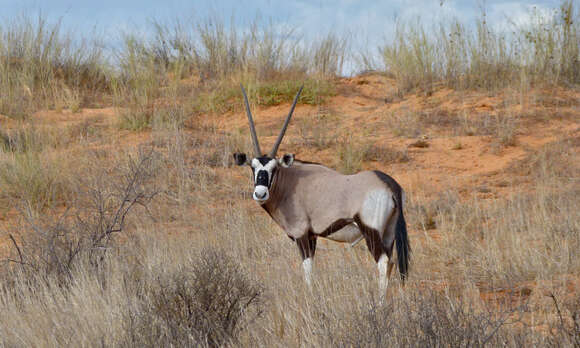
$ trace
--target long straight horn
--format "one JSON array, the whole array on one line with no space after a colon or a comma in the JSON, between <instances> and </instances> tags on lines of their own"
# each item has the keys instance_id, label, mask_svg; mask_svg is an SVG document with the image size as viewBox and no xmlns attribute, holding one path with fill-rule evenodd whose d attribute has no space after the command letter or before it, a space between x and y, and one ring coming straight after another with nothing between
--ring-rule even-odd
<instances>
[{"instance_id":1,"label":"long straight horn","mask_svg":"<svg viewBox=\"0 0 580 348\"><path fill-rule=\"evenodd\" d=\"M249 122L252 139L254 146L255 156L259 158L262 154L259 144L254 124L247 96L244 88L242 84L240 84L244 99L245 103L246 111Z\"/></svg>"},{"instance_id":2,"label":"long straight horn","mask_svg":"<svg viewBox=\"0 0 580 348\"><path fill-rule=\"evenodd\" d=\"M269 157L274 158L276 155L279 146L283 138L290 120L293 113L298 100L304 86L305 85L302 85L294 99L294 100L289 113L286 119L279 135L269 155Z\"/></svg>"}]
</instances>

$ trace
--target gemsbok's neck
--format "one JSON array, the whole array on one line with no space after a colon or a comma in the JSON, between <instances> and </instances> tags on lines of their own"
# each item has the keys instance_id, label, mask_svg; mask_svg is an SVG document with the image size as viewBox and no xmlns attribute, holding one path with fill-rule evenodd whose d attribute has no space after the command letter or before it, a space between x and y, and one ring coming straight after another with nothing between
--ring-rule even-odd
<instances>
[{"instance_id":1,"label":"gemsbok's neck","mask_svg":"<svg viewBox=\"0 0 580 348\"><path fill-rule=\"evenodd\" d=\"M290 168L285 168L280 166L273 181L269 191L270 197L267 202L261 205L275 221L279 223L276 212L286 193L286 188L288 181Z\"/></svg>"}]
</instances>

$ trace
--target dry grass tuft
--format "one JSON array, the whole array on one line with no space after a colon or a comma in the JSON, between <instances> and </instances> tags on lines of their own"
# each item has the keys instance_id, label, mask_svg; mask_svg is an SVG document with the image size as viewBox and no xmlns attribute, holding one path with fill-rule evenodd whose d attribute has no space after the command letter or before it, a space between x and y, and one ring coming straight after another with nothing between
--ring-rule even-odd
<instances>
[{"instance_id":1,"label":"dry grass tuft","mask_svg":"<svg viewBox=\"0 0 580 348\"><path fill-rule=\"evenodd\" d=\"M20 17L0 28L0 91L0 114L18 118L26 117L38 108L65 107L75 111L92 100L100 93L107 92L109 86L107 62L101 45L97 42L75 39L72 34L61 31L61 22L49 23L44 17L40 16L35 19L31 17Z\"/></svg>"},{"instance_id":2,"label":"dry grass tuft","mask_svg":"<svg viewBox=\"0 0 580 348\"><path fill-rule=\"evenodd\" d=\"M71 178L66 175L70 172L69 162L61 156L51 153L24 152L26 153L10 153L0 156L1 165L0 174L0 196L7 206L17 205L21 202L27 208L37 211L56 205L64 204L71 196L74 189Z\"/></svg>"},{"instance_id":3,"label":"dry grass tuft","mask_svg":"<svg viewBox=\"0 0 580 348\"><path fill-rule=\"evenodd\" d=\"M580 10L575 5L575 1L562 1L560 7L548 15L535 10L530 13L532 20L528 25L523 26L511 24L510 33L505 33L489 25L484 7L473 31L459 20L443 23L433 30L427 29L418 22L407 25L400 23L397 27L394 40L381 49L386 70L396 78L400 95L418 88L429 94L437 85L444 85L458 89L481 89L494 91L509 86L525 91L533 85L542 83L553 84L572 85L580 83L580 70L577 65L580 58L580 48L578 44L580 32Z\"/></svg>"}]
</instances>

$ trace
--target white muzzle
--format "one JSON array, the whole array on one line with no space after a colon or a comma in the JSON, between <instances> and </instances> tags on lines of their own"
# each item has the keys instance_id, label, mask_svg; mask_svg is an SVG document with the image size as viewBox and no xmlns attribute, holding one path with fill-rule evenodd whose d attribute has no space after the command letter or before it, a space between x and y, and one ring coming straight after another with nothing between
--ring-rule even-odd
<instances>
[{"instance_id":1,"label":"white muzzle","mask_svg":"<svg viewBox=\"0 0 580 348\"><path fill-rule=\"evenodd\" d=\"M269 191L267 186L260 185L256 185L255 188L253 195L253 199L259 202L265 202L269 197Z\"/></svg>"}]
</instances>

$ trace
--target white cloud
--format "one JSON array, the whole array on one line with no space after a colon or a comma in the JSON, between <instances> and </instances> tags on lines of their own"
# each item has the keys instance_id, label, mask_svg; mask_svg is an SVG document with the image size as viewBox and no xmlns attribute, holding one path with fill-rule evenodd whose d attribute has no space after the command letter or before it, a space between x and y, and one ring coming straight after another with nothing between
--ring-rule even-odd
<instances>
[{"instance_id":1,"label":"white cloud","mask_svg":"<svg viewBox=\"0 0 580 348\"><path fill-rule=\"evenodd\" d=\"M548 23L554 20L555 11L554 7L550 7L540 3L530 4L519 2L502 2L491 5L488 13L488 17L492 26L497 30L510 31L514 29L514 25L517 28L524 28L537 21Z\"/></svg>"}]
</instances>

